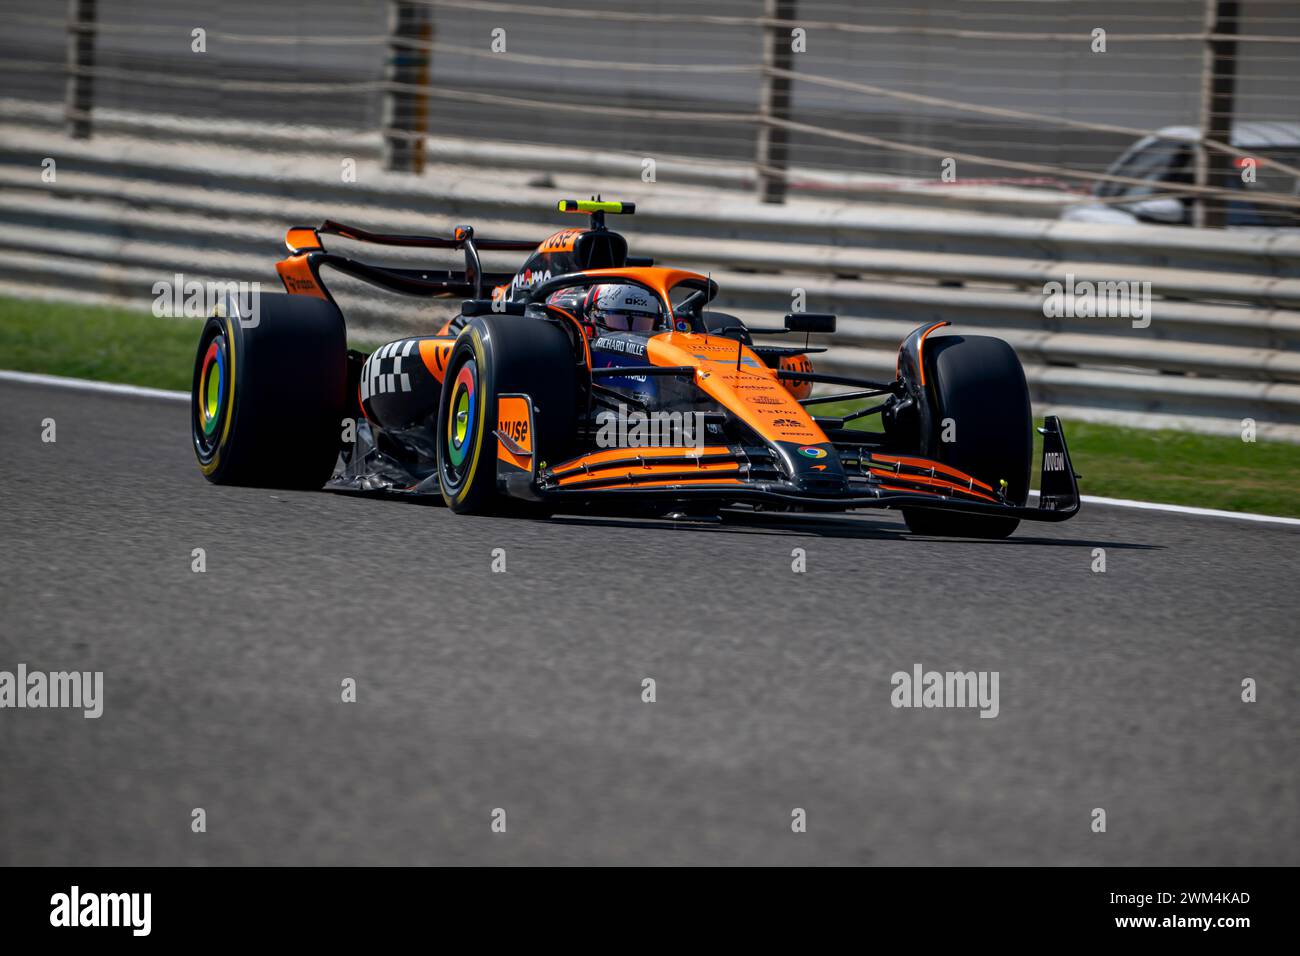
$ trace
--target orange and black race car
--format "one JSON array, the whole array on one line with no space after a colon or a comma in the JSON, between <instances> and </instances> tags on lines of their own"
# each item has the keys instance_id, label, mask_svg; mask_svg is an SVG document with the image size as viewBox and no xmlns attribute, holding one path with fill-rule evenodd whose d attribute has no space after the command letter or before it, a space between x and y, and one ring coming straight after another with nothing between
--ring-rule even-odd
<instances>
[{"instance_id":1,"label":"orange and black race car","mask_svg":"<svg viewBox=\"0 0 1300 956\"><path fill-rule=\"evenodd\" d=\"M559 210L590 215L588 227L563 229L539 243L480 238L466 225L449 237L377 234L331 222L288 230L289 256L276 265L287 292L228 302L205 324L194 365L192 439L202 471L212 482L439 496L455 512L535 515L596 511L710 518L729 508L804 511L897 508L918 534L1005 537L1023 520L1064 521L1080 509L1077 485L1059 420L1045 419L1039 502L1028 508L1033 424L1025 377L1013 349L994 337L932 334L947 322L917 328L901 342L894 381L871 381L813 371L810 335L834 332L835 316L792 312L778 328L751 328L735 317L709 308L720 290L709 277L630 256L626 239L606 226L605 214L632 213L631 203L560 201ZM325 266L399 294L463 299L458 312L433 333L397 339L368 354L348 349L344 316L320 277ZM373 266L323 248L323 234L382 245L459 251L465 268L451 271ZM487 251L532 253L514 274L484 272L479 255ZM802 333L802 345L755 344ZM871 418L880 423L878 432L855 427ZM812 394L818 384L839 390Z\"/></svg>"}]
</instances>

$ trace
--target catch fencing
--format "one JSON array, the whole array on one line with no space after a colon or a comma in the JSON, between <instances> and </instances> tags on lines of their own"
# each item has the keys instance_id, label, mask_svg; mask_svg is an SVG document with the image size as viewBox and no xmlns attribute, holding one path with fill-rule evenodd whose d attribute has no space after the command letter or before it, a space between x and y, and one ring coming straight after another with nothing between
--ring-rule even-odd
<instances>
[{"instance_id":1,"label":"catch fencing","mask_svg":"<svg viewBox=\"0 0 1300 956\"><path fill-rule=\"evenodd\" d=\"M158 277L266 278L285 225L338 218L376 229L426 231L474 221L481 234L540 235L554 218L554 199L585 187L639 202L638 216L620 225L638 254L712 273L725 289L721 307L767 323L796 304L841 314L841 331L822 366L877 375L892 371L896 343L912 326L947 318L957 330L1002 335L1020 352L1039 410L1122 423L1236 433L1249 418L1262 438L1300 439L1300 236L1283 229L1245 231L1060 222L1054 217L1099 182L1132 185L1105 170L1134 138L1171 125L1189 126L1199 162L1195 177L1177 189L1211 225L1241 191L1210 185L1251 155L1227 141L1232 121L1284 121L1300 99L1300 10L1291 3L1174 1L1073 3L1048 12L1022 4L761 2L591 4L585 7L459 0L311 4L312 17L263 3L71 1L65 6L0 0L9 32L1 38L0 286L27 294L72 294L141 302ZM1150 293L1149 323L1052 307L1052 287L1123 282ZM338 282L356 331L374 335L423 327L435 312ZM1300 208L1286 157L1264 164L1249 200L1280 211ZM44 158L57 161L57 181L38 175ZM353 181L338 176L340 160L357 164Z\"/></svg>"}]
</instances>

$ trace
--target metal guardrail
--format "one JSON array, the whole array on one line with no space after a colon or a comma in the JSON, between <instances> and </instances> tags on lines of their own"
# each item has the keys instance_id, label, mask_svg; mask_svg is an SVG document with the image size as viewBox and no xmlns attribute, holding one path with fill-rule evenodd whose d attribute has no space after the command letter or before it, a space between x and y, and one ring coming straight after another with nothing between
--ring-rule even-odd
<instances>
[{"instance_id":1,"label":"metal guardrail","mask_svg":"<svg viewBox=\"0 0 1300 956\"><path fill-rule=\"evenodd\" d=\"M901 207L793 201L780 209L722 191L629 182L640 211L624 227L637 253L715 273L725 292L719 306L751 319L788 311L798 289L811 309L839 312L842 329L825 361L828 369L892 370L897 341L914 325L946 317L961 331L1004 336L1020 353L1040 412L1048 409L1083 418L1239 434L1243 418L1257 421L1259 438L1300 439L1300 236L1103 226ZM153 282L179 272L194 278L275 280L272 266L285 225L334 217L383 228L427 231L462 221L482 223L480 230L539 237L553 216L554 189L525 189L470 168L461 181L376 175L359 184L333 180L281 153L249 154L238 165L199 146L104 137L92 151L38 127L9 125L0 139L0 286L26 292L77 293L148 302ZM1050 318L1043 313L1043 284L1069 275L1083 279L1151 282L1153 319L1146 329L1121 319ZM354 325L375 334L428 325L443 305L413 307L339 279L336 283ZM54 157L61 173L54 183L42 182L38 157ZM238 141L238 131L225 127L226 142Z\"/></svg>"}]
</instances>

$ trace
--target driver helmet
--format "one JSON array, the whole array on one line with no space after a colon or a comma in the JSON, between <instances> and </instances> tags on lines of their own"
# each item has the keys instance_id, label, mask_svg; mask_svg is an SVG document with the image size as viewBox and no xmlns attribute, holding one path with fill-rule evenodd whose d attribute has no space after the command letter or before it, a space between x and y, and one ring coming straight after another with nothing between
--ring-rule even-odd
<instances>
[{"instance_id":1,"label":"driver helmet","mask_svg":"<svg viewBox=\"0 0 1300 956\"><path fill-rule=\"evenodd\" d=\"M629 284L599 284L591 287L586 296L584 310L586 320L606 330L643 332L654 331L665 327L662 308L657 296L642 287Z\"/></svg>"}]
</instances>

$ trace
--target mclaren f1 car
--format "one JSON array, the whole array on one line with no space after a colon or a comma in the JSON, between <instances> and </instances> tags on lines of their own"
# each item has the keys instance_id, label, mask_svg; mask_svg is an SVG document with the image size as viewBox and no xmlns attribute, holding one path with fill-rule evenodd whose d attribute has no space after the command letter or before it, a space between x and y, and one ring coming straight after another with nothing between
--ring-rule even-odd
<instances>
[{"instance_id":1,"label":"mclaren f1 car","mask_svg":"<svg viewBox=\"0 0 1300 956\"><path fill-rule=\"evenodd\" d=\"M1004 538L1023 520L1064 521L1080 509L1077 482L1059 420L1045 418L1038 502L1029 507L1033 421L1025 377L1014 350L999 338L935 333L946 321L917 328L902 341L892 382L815 372L811 336L834 332L834 315L792 312L780 326L758 328L710 307L720 292L712 278L629 255L626 238L606 226L606 215L633 213L632 203L561 200L559 210L591 217L581 228L562 229L539 242L478 237L471 226L457 226L450 237L379 234L331 221L287 231L288 256L276 265L286 293L260 295L254 317L246 303L230 299L203 327L193 372L192 442L203 473L211 482L433 496L456 512L534 515L587 511L708 517L740 509L824 512L871 508L900 509L910 530L925 534ZM463 300L435 332L399 338L367 354L348 348L344 315L321 277L325 266L398 294ZM459 252L464 268L446 270L374 266L324 248L326 235L380 245ZM647 441L644 428L606 427L636 416L680 416L675 440ZM479 253L529 253L514 273L485 272ZM876 432L859 428L868 418L880 422Z\"/></svg>"}]
</instances>

